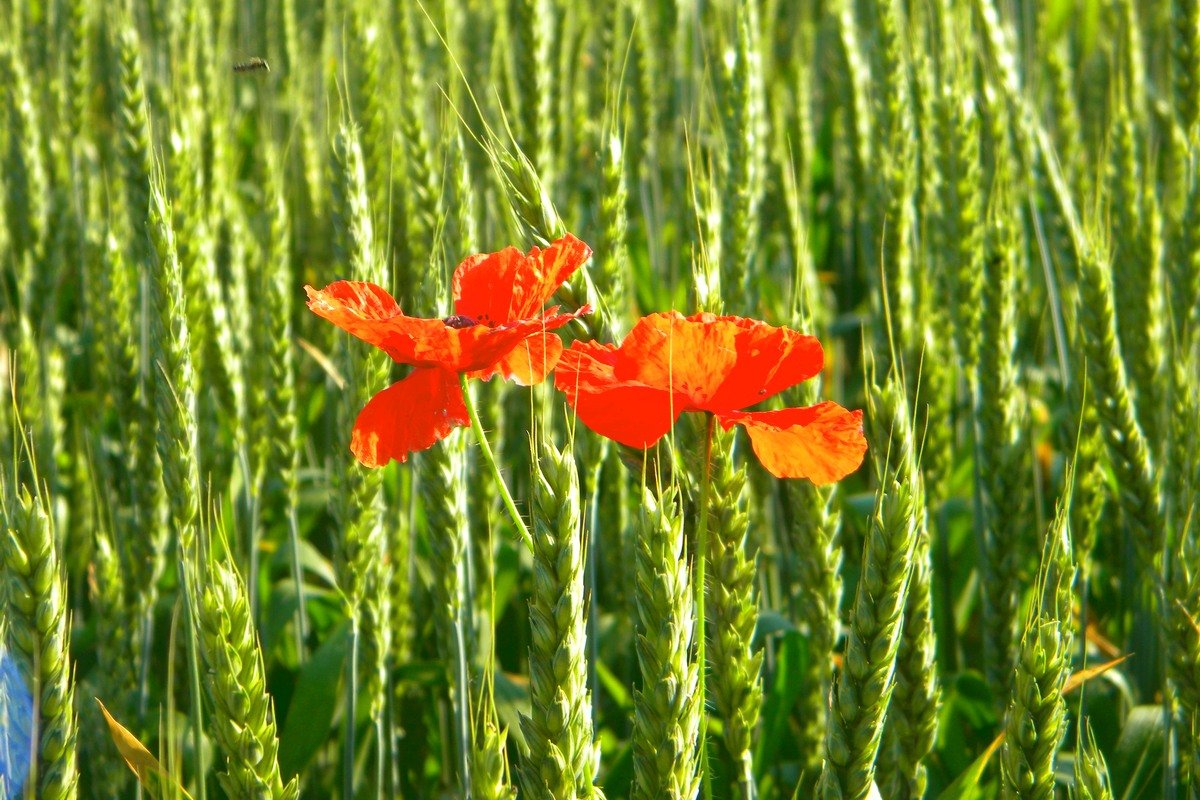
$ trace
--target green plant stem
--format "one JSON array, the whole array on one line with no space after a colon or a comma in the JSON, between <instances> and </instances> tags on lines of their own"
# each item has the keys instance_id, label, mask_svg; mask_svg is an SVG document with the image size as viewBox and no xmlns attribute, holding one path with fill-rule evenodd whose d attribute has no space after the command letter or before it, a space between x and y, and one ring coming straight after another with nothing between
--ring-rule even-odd
<instances>
[{"instance_id":1,"label":"green plant stem","mask_svg":"<svg viewBox=\"0 0 1200 800\"><path fill-rule=\"evenodd\" d=\"M298 517L295 503L289 505L288 514L288 539L291 558L292 575L295 586L297 604L295 635L298 663L302 665L305 661L305 643L307 639L307 620L303 568L301 558Z\"/></svg>"},{"instance_id":2,"label":"green plant stem","mask_svg":"<svg viewBox=\"0 0 1200 800\"><path fill-rule=\"evenodd\" d=\"M493 475L501 497L523 543L532 550L533 541L528 529L521 517L501 473L493 452L491 449L470 394L466 373L459 374L464 403L467 409L473 431L486 461Z\"/></svg>"},{"instance_id":3,"label":"green plant stem","mask_svg":"<svg viewBox=\"0 0 1200 800\"><path fill-rule=\"evenodd\" d=\"M710 412L707 415L704 450L704 459L699 502L699 518L696 537L695 574L698 680L697 690L701 705L699 741L699 751L703 798L711 798L710 774L707 765L707 743L708 721L706 697L706 616L705 605L706 583L705 573L706 569L712 446L715 418Z\"/></svg>"},{"instance_id":4,"label":"green plant stem","mask_svg":"<svg viewBox=\"0 0 1200 800\"><path fill-rule=\"evenodd\" d=\"M187 637L187 663L190 687L192 695L190 701L190 713L192 745L197 754L202 753L203 721L200 657L196 642L196 637L194 633ZM183 585L182 590L185 618L189 631L195 631L195 610L189 597L190 587ZM196 800L206 800L207 796L206 772L202 769L196 769ZM184 564L184 554L179 552L179 566L181 581L187 580Z\"/></svg>"},{"instance_id":5,"label":"green plant stem","mask_svg":"<svg viewBox=\"0 0 1200 800\"><path fill-rule=\"evenodd\" d=\"M359 686L357 676L360 639L360 622L358 612L356 608L352 613L347 667L346 672L346 715L345 738L343 750L343 797L354 798L354 773L356 737L356 703Z\"/></svg>"}]
</instances>

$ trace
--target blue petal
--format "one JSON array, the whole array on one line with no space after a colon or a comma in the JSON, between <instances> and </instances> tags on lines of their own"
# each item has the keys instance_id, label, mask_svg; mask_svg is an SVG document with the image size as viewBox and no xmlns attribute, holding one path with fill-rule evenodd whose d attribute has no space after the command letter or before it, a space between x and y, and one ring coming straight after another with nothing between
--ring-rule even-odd
<instances>
[{"instance_id":1,"label":"blue petal","mask_svg":"<svg viewBox=\"0 0 1200 800\"><path fill-rule=\"evenodd\" d=\"M31 753L31 739L33 706L30 692L15 661L4 651L0 649L0 793L9 796L19 796L29 773Z\"/></svg>"}]
</instances>

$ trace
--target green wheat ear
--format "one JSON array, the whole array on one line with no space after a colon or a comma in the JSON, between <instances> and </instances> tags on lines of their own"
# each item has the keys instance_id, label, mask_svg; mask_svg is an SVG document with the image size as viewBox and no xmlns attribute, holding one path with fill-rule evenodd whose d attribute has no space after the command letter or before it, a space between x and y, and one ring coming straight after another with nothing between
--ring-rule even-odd
<instances>
[{"instance_id":1,"label":"green wheat ear","mask_svg":"<svg viewBox=\"0 0 1200 800\"><path fill-rule=\"evenodd\" d=\"M761 674L763 651L753 649L753 637L758 618L758 605L755 587L756 560L747 537L749 520L745 505L746 470L734 466L733 435L723 435L713 444L709 509L709 571L706 606L708 641L707 659L711 665L707 686L717 713L724 722L723 738L731 760L739 795L744 798L756 797L752 758L752 745L763 702Z\"/></svg>"},{"instance_id":2,"label":"green wheat ear","mask_svg":"<svg viewBox=\"0 0 1200 800\"><path fill-rule=\"evenodd\" d=\"M644 489L637 547L634 590L638 624L637 654L642 676L642 688L634 692L633 746L634 780L631 796L635 800L692 800L699 790L699 740L701 701L697 693L699 673L694 640L694 594L690 584L682 516L677 490L668 490L659 497Z\"/></svg>"},{"instance_id":3,"label":"green wheat ear","mask_svg":"<svg viewBox=\"0 0 1200 800\"><path fill-rule=\"evenodd\" d=\"M1064 492L1059 501L1055 516L1046 533L1033 603L1024 627L1013 677L1011 697L1005 721L1006 737L1000 757L1004 796L1024 800L1052 800L1055 790L1054 762L1066 731L1067 711L1063 690L1070 668L1073 633L1071 616L1076 569L1071 549L1068 524L1074 477L1068 472Z\"/></svg>"},{"instance_id":4,"label":"green wheat ear","mask_svg":"<svg viewBox=\"0 0 1200 800\"><path fill-rule=\"evenodd\" d=\"M500 181L512 225L522 240L531 245L544 246L566 232L566 228L535 166L522 150L510 141L507 146L493 133L485 146L493 168ZM558 289L558 295L566 305L577 308L587 303L597 310L580 321L589 337L601 341L613 341L613 327L608 306L600 299L588 271L581 268L569 282Z\"/></svg>"},{"instance_id":5,"label":"green wheat ear","mask_svg":"<svg viewBox=\"0 0 1200 800\"><path fill-rule=\"evenodd\" d=\"M1079 735L1075 753L1074 766L1075 784L1071 796L1076 800L1114 800L1106 762L1095 740L1090 723L1083 723L1084 730Z\"/></svg>"},{"instance_id":6,"label":"green wheat ear","mask_svg":"<svg viewBox=\"0 0 1200 800\"><path fill-rule=\"evenodd\" d=\"M473 720L471 734L472 742L470 780L474 798L481 800L516 800L518 794L510 779L510 769L506 747L508 730L499 726L490 677L485 677L481 687L475 692L471 702Z\"/></svg>"},{"instance_id":7,"label":"green wheat ear","mask_svg":"<svg viewBox=\"0 0 1200 800\"><path fill-rule=\"evenodd\" d=\"M979 461L980 509L983 522L981 541L981 590L985 673L1000 703L1006 701L1019 632L1018 605L1024 548L1020 544L1031 538L1027 521L1029 505L1026 427L1021 417L1021 398L1016 356L1017 272L1021 265L1009 188L1001 183L996 189L987 224L983 274L982 310L973 406L976 453Z\"/></svg>"},{"instance_id":8,"label":"green wheat ear","mask_svg":"<svg viewBox=\"0 0 1200 800\"><path fill-rule=\"evenodd\" d=\"M1122 488L1118 494L1142 568L1152 573L1160 562L1166 534L1158 477L1151 461L1151 453L1138 420L1125 368L1119 350L1111 268L1106 250L1100 242L1083 245L1079 254L1080 293L1077 311L1081 328L1088 383L1094 395L1108 450L1109 460Z\"/></svg>"},{"instance_id":9,"label":"green wheat ear","mask_svg":"<svg viewBox=\"0 0 1200 800\"><path fill-rule=\"evenodd\" d=\"M377 773L383 772L388 737L382 732L391 645L389 575L392 566L386 558L388 550L385 532L383 470L363 468L350 453L349 440L357 414L376 392L388 385L390 360L354 339L340 338L340 363L346 378L346 387L336 407L339 431L334 511L340 528L335 555L338 583L345 601L351 636L345 691L348 723L344 732L343 792L353 791L356 738L354 709L362 703L367 709L374 727ZM383 285L390 283L375 233L359 129L343 118L334 139L333 207L336 217L334 230L351 278Z\"/></svg>"},{"instance_id":10,"label":"green wheat ear","mask_svg":"<svg viewBox=\"0 0 1200 800\"><path fill-rule=\"evenodd\" d=\"M908 589L905 601L901 639L896 657L894 692L889 706L878 761L878 785L883 796L900 800L915 800L925 796L928 780L924 761L934 747L937 731L940 696L935 658L937 647L932 615L932 582L931 535L926 512L925 484L918 464L913 463L911 476L917 530ZM911 427L896 422L909 411L900 393L886 390L873 396L873 413L868 426L880 475L887 474L887 454L910 452L914 444L903 438L911 435Z\"/></svg>"},{"instance_id":11,"label":"green wheat ear","mask_svg":"<svg viewBox=\"0 0 1200 800\"><path fill-rule=\"evenodd\" d=\"M207 693L213 708L212 725L218 745L224 757L225 770L217 776L223 788L232 797L256 797L277 800L295 800L299 794L297 779L283 785L277 757L279 745L272 698L267 691L264 661L245 585L237 571L226 563L226 554L216 552L209 537L202 532L199 547L191 549L186 556L185 568L191 574L190 587L196 636L206 669L204 674Z\"/></svg>"},{"instance_id":12,"label":"green wheat ear","mask_svg":"<svg viewBox=\"0 0 1200 800\"><path fill-rule=\"evenodd\" d=\"M37 717L30 722L37 734L32 753L31 788L35 796L49 800L74 800L78 793L77 732L72 660L67 654L72 629L67 608L67 587L55 542L54 526L43 497L22 485L18 491L8 484L9 477L0 474L0 607L7 636L0 640L0 650L13 658L27 689L37 700Z\"/></svg>"},{"instance_id":13,"label":"green wheat ear","mask_svg":"<svg viewBox=\"0 0 1200 800\"><path fill-rule=\"evenodd\" d=\"M888 708L895 686L895 673L912 570L924 514L923 499L916 468L908 405L903 387L893 375L883 387L872 387L869 415L888 427L895 450L885 446L881 458L880 482L863 553L862 569L851 610L843 666L834 688L825 745L825 761L818 787L819 796L825 800L839 799L864 800L871 791Z\"/></svg>"},{"instance_id":14,"label":"green wheat ear","mask_svg":"<svg viewBox=\"0 0 1200 800\"><path fill-rule=\"evenodd\" d=\"M543 445L536 464L533 527L533 595L530 601L530 665L531 713L521 721L529 751L520 770L522 790L531 798L586 798L595 796L594 780L599 752L593 738L590 694L586 685L588 673L586 661L587 635L584 578L585 550L581 521L579 480L572 452Z\"/></svg>"}]
</instances>

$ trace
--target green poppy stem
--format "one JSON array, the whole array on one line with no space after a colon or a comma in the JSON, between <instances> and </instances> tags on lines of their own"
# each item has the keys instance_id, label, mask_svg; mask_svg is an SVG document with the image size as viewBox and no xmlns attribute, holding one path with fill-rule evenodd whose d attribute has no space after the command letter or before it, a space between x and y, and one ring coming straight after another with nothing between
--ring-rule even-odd
<instances>
[{"instance_id":1,"label":"green poppy stem","mask_svg":"<svg viewBox=\"0 0 1200 800\"><path fill-rule=\"evenodd\" d=\"M491 470L504 503L521 539L532 550L533 544L531 534L520 515L500 471L494 455L484 431L470 394L465 373L460 373L460 383L464 402L471 422L471 426L485 459Z\"/></svg>"},{"instance_id":2,"label":"green poppy stem","mask_svg":"<svg viewBox=\"0 0 1200 800\"><path fill-rule=\"evenodd\" d=\"M703 786L702 797L712 797L707 766L707 737L708 721L706 691L706 617L705 605L706 589L706 569L712 446L715 418L711 413L706 413L706 425L704 459L699 502L699 518L696 536L694 571L696 599L698 683L698 690L701 701L701 711L699 745Z\"/></svg>"}]
</instances>

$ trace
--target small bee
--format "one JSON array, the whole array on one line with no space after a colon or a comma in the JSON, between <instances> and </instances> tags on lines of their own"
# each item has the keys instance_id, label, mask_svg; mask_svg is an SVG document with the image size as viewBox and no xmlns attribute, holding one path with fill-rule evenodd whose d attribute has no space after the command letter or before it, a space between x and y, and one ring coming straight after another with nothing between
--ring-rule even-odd
<instances>
[{"instance_id":1,"label":"small bee","mask_svg":"<svg viewBox=\"0 0 1200 800\"><path fill-rule=\"evenodd\" d=\"M254 57L245 61L233 64L233 71L240 73L263 71L269 72L270 68L267 62L262 57Z\"/></svg>"}]
</instances>

